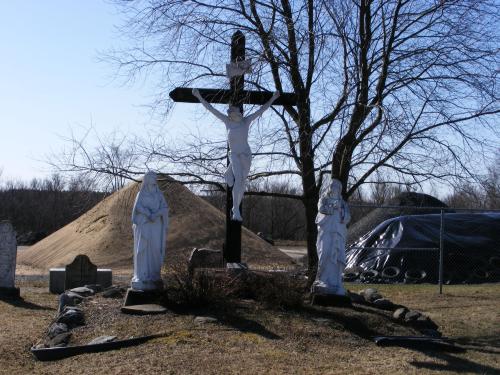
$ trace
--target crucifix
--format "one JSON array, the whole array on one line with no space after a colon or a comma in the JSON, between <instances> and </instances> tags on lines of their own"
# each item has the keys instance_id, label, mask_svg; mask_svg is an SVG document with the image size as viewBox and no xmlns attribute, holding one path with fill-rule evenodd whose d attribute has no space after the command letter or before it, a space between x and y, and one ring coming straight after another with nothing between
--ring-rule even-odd
<instances>
[{"instance_id":1,"label":"crucifix","mask_svg":"<svg viewBox=\"0 0 500 375\"><path fill-rule=\"evenodd\" d=\"M197 89L182 87L174 88L169 94L174 102L201 103L218 118L225 123L228 133L228 138L230 153L228 169L226 173L227 192L226 201L226 236L223 251L223 258L226 263L241 263L241 206L237 203L242 201L244 190L244 180L242 185L240 179L246 179L250 167L251 153L247 141L249 124L258 117L268 108L272 105L296 105L297 99L295 93L274 94L270 92L244 90L244 74L249 70L250 64L245 58L245 38L241 31L236 31L231 37L231 62L228 66L228 75L230 79L230 90L201 88ZM243 104L260 104L264 106L249 116L243 116ZM229 104L228 117L213 108L209 103L220 103ZM233 196L236 200L233 207Z\"/></svg>"}]
</instances>

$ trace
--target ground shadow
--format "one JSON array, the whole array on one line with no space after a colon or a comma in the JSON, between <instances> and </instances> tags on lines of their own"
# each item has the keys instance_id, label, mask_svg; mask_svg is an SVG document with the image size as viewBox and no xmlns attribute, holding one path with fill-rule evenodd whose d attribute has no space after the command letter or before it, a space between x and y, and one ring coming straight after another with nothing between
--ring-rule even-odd
<instances>
[{"instance_id":1,"label":"ground shadow","mask_svg":"<svg viewBox=\"0 0 500 375\"><path fill-rule=\"evenodd\" d=\"M409 364L419 369L426 369L436 371L446 371L460 373L467 373L486 374L490 373L495 374L499 373L500 369L476 362L447 353L438 351L416 350L427 356L439 360L446 362L444 363L439 363L424 361L408 361Z\"/></svg>"},{"instance_id":2,"label":"ground shadow","mask_svg":"<svg viewBox=\"0 0 500 375\"><path fill-rule=\"evenodd\" d=\"M180 315L189 315L208 316L216 318L219 322L219 323L245 333L253 333L267 339L276 340L282 339L282 337L269 330L263 324L237 313L241 308L239 305L235 304L234 305L225 303L220 308L212 306L203 308L199 307L191 307L187 305L176 305L170 304L166 306L173 313Z\"/></svg>"},{"instance_id":3,"label":"ground shadow","mask_svg":"<svg viewBox=\"0 0 500 375\"><path fill-rule=\"evenodd\" d=\"M42 310L55 311L56 309L52 307L47 306L43 306L27 301L22 298L18 299L7 300L7 299L1 301L8 303L12 306L25 309L36 310Z\"/></svg>"},{"instance_id":4,"label":"ground shadow","mask_svg":"<svg viewBox=\"0 0 500 375\"><path fill-rule=\"evenodd\" d=\"M248 333L253 333L261 336L267 339L276 340L282 339L282 337L269 330L264 326L258 322L254 320L247 318L237 314L230 314L226 313L218 315L216 312L215 316L223 324L231 327L241 332Z\"/></svg>"},{"instance_id":5,"label":"ground shadow","mask_svg":"<svg viewBox=\"0 0 500 375\"><path fill-rule=\"evenodd\" d=\"M309 305L304 305L299 312L306 313L308 318L316 318L329 319L341 325L345 331L349 332L363 339L372 341L373 337L383 334L383 333L377 331L367 325L364 321L357 317L332 310L324 308L319 308ZM343 308L342 310L350 309L357 311L351 307ZM387 318L386 314L381 316Z\"/></svg>"},{"instance_id":6,"label":"ground shadow","mask_svg":"<svg viewBox=\"0 0 500 375\"><path fill-rule=\"evenodd\" d=\"M486 353L500 354L500 336L495 335L495 336L466 337L458 337L454 340L462 346L466 347L468 349Z\"/></svg>"}]
</instances>

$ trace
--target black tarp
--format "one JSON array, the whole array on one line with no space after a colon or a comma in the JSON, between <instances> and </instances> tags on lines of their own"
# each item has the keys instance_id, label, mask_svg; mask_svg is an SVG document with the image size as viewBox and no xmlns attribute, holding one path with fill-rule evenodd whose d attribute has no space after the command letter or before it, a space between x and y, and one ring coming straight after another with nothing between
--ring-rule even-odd
<instances>
[{"instance_id":1,"label":"black tarp","mask_svg":"<svg viewBox=\"0 0 500 375\"><path fill-rule=\"evenodd\" d=\"M390 281L397 282L404 281L407 273L407 281L437 282L439 265L440 226L441 214L436 214L401 216L384 221L347 248L347 268L359 271L376 271L366 276L371 276L371 281ZM443 269L444 283L500 281L500 213L447 213L443 215L444 220L443 243L444 264Z\"/></svg>"}]
</instances>

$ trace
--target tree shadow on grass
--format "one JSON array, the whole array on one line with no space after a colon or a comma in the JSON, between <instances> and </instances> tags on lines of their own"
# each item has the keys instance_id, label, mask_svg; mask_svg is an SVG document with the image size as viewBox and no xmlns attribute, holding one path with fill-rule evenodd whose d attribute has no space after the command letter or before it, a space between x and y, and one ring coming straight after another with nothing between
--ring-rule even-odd
<instances>
[{"instance_id":1,"label":"tree shadow on grass","mask_svg":"<svg viewBox=\"0 0 500 375\"><path fill-rule=\"evenodd\" d=\"M52 307L39 305L23 299L24 298L21 298L17 299L13 299L7 300L9 299L2 300L2 301L7 303L14 307L33 310L38 310L55 311L56 309Z\"/></svg>"},{"instance_id":2,"label":"tree shadow on grass","mask_svg":"<svg viewBox=\"0 0 500 375\"><path fill-rule=\"evenodd\" d=\"M329 319L336 323L341 325L345 331L349 332L363 339L372 341L373 337L383 334L383 333L377 331L367 325L367 322L357 317L344 313L346 309L339 310L339 311L304 305L300 310L308 315L306 317L315 318ZM383 318L387 318L384 314ZM348 309L352 309L350 306Z\"/></svg>"},{"instance_id":3,"label":"tree shadow on grass","mask_svg":"<svg viewBox=\"0 0 500 375\"><path fill-rule=\"evenodd\" d=\"M208 316L216 318L222 324L244 333L253 333L267 339L276 340L282 339L282 337L269 330L263 325L256 321L244 316L238 312L240 306L228 304L227 302L219 308L212 306L204 308L196 307L191 307L187 305L169 305L168 308L174 313L180 315L189 315Z\"/></svg>"},{"instance_id":4,"label":"tree shadow on grass","mask_svg":"<svg viewBox=\"0 0 500 375\"><path fill-rule=\"evenodd\" d=\"M256 321L242 316L235 313L227 313L217 314L217 313L213 315L219 319L219 321L223 324L231 327L241 332L246 333L253 333L261 336L267 339L274 340L278 340L282 339L282 337L269 330L263 325Z\"/></svg>"},{"instance_id":5,"label":"tree shadow on grass","mask_svg":"<svg viewBox=\"0 0 500 375\"><path fill-rule=\"evenodd\" d=\"M500 336L495 335L493 336L471 337L457 337L455 340L456 342L466 349L484 353L500 355Z\"/></svg>"},{"instance_id":6,"label":"tree shadow on grass","mask_svg":"<svg viewBox=\"0 0 500 375\"><path fill-rule=\"evenodd\" d=\"M498 374L500 369L492 367L488 365L479 363L447 353L438 351L418 350L423 354L434 359L443 361L446 363L437 363L429 361L410 361L409 364L419 369L425 369L435 371L445 371L459 373L494 374Z\"/></svg>"}]
</instances>

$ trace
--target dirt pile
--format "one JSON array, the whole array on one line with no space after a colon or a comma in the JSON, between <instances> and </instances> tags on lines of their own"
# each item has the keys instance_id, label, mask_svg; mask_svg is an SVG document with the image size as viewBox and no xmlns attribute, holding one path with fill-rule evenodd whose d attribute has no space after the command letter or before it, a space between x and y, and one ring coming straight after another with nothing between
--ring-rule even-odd
<instances>
[{"instance_id":1,"label":"dirt pile","mask_svg":"<svg viewBox=\"0 0 500 375\"><path fill-rule=\"evenodd\" d=\"M19 254L18 263L41 269L66 265L72 261L77 254L85 254L100 267L127 270L132 268L133 245L131 215L133 204L139 188L139 183L132 183L105 199L76 220ZM187 188L170 178L161 176L158 180L160 188L164 193L170 209L170 226L168 236L166 263L187 258L193 247L207 247L221 250L225 234L225 215L220 211L192 193ZM242 260L251 266L290 265L291 261L288 257L244 227L242 233Z\"/></svg>"}]
</instances>

